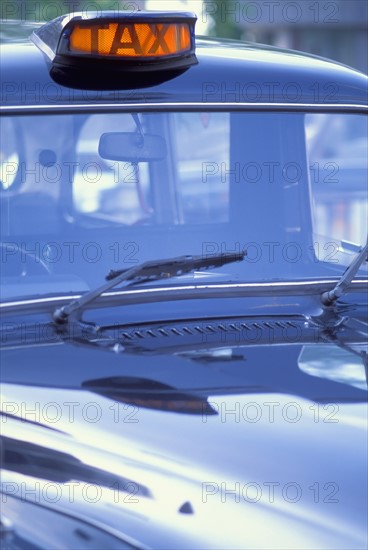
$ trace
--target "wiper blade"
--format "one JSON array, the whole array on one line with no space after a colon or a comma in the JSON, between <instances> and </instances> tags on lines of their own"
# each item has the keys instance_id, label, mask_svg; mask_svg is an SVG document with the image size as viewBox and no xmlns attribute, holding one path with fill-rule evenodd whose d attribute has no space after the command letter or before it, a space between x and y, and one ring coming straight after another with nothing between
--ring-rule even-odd
<instances>
[{"instance_id":1,"label":"wiper blade","mask_svg":"<svg viewBox=\"0 0 368 550\"><path fill-rule=\"evenodd\" d=\"M330 306L344 294L347 292L354 277L359 268L363 262L368 260L368 240L366 245L362 248L360 252L347 269L344 273L341 278L333 289L329 291L324 292L321 296L321 300L324 305Z\"/></svg>"},{"instance_id":2,"label":"wiper blade","mask_svg":"<svg viewBox=\"0 0 368 550\"><path fill-rule=\"evenodd\" d=\"M105 278L108 282L89 292L83 295L80 299L74 300L61 308L56 309L53 316L55 322L60 323L65 323L70 315L81 309L93 301L105 292L125 281L132 281L133 283L144 282L177 277L184 275L192 271L201 270L220 267L226 264L238 261L242 261L246 255L245 251L238 253L226 253L210 256L183 256L154 261L149 261L129 269L110 271Z\"/></svg>"},{"instance_id":3,"label":"wiper blade","mask_svg":"<svg viewBox=\"0 0 368 550\"><path fill-rule=\"evenodd\" d=\"M123 280L132 280L136 281L139 279L150 280L156 280L166 278L171 278L184 275L192 271L209 269L223 266L225 264L243 260L247 252L240 253L226 253L210 256L182 256L169 259L154 261L150 261L130 269L112 270L106 275L106 280L112 280L124 274L126 275Z\"/></svg>"}]
</instances>

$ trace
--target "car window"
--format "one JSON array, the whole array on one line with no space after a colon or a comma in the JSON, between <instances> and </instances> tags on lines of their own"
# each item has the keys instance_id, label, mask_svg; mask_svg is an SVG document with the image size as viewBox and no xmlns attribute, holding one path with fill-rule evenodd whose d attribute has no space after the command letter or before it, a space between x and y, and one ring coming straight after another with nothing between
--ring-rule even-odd
<instances>
[{"instance_id":1,"label":"car window","mask_svg":"<svg viewBox=\"0 0 368 550\"><path fill-rule=\"evenodd\" d=\"M224 222L229 220L229 177L226 177L226 172L229 168L230 154L230 113L179 113L174 116L173 122L175 130L175 154L177 161L177 173L179 197L182 207L182 218L186 221L193 221L200 220L204 223L215 220Z\"/></svg>"},{"instance_id":2,"label":"car window","mask_svg":"<svg viewBox=\"0 0 368 550\"><path fill-rule=\"evenodd\" d=\"M367 182L368 166L367 118L361 115L351 114L307 114L306 119L306 128L308 157L312 195L312 213L315 233L331 239L336 239L359 244L365 242L367 236L368 202Z\"/></svg>"},{"instance_id":3,"label":"car window","mask_svg":"<svg viewBox=\"0 0 368 550\"><path fill-rule=\"evenodd\" d=\"M164 137L170 152L168 162L132 162L128 160L110 160L101 158L98 152L100 137L105 132L125 132L138 133L137 127L131 114L107 115L90 115L82 124L76 148L76 161L73 185L73 203L76 212L88 214L92 217L119 222L126 224L148 222L154 213L153 196L153 187L155 178L169 178L177 196L172 198L172 216L177 224L224 221L228 220L229 196L229 183L220 170L220 163L225 167L229 166L230 130L230 113L176 113L168 117L152 114L139 116L143 131ZM163 210L155 200L158 211ZM169 193L169 186L165 185Z\"/></svg>"},{"instance_id":4,"label":"car window","mask_svg":"<svg viewBox=\"0 0 368 550\"><path fill-rule=\"evenodd\" d=\"M14 281L14 292L27 293L24 281L33 282L32 276L46 276L47 284L38 284L37 293L60 291L60 277L71 291L80 287L73 278L91 286L99 284L109 270L153 259L182 255L248 251L245 260L207 274L206 278L249 281L331 276L343 272L356 250L341 242L348 241L358 247L364 242L367 229L366 142L366 119L361 115L248 112L158 112L52 114L4 117L2 126L11 138L1 142L1 182L0 191L2 276L28 277Z\"/></svg>"}]
</instances>

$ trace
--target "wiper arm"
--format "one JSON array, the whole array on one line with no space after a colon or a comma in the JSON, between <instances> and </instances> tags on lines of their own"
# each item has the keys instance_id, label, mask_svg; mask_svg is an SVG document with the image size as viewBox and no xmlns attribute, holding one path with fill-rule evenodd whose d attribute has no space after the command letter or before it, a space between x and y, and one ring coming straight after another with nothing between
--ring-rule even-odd
<instances>
[{"instance_id":1,"label":"wiper arm","mask_svg":"<svg viewBox=\"0 0 368 550\"><path fill-rule=\"evenodd\" d=\"M339 281L334 288L330 291L324 292L321 296L321 300L324 305L330 306L344 294L346 293L356 273L363 262L368 260L368 240L366 245L362 248L360 252L347 269L344 273Z\"/></svg>"},{"instance_id":2,"label":"wiper arm","mask_svg":"<svg viewBox=\"0 0 368 550\"><path fill-rule=\"evenodd\" d=\"M105 292L111 289L124 281L131 281L134 283L151 281L182 276L194 270L201 270L220 267L226 264L243 260L246 254L246 251L239 253L225 253L206 257L202 256L182 256L173 258L154 261L149 261L129 269L110 271L106 277L107 282L95 289L83 295L80 299L74 300L61 308L56 309L53 316L55 322L60 323L65 323L70 315L93 301Z\"/></svg>"}]
</instances>

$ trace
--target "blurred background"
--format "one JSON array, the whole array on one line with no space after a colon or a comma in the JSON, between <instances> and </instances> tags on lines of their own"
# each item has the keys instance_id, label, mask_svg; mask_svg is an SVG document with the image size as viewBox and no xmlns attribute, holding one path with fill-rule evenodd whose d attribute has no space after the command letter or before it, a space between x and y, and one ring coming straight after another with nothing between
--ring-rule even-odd
<instances>
[{"instance_id":1,"label":"blurred background","mask_svg":"<svg viewBox=\"0 0 368 550\"><path fill-rule=\"evenodd\" d=\"M183 10L194 11L198 17L197 34L239 39L299 50L333 59L368 73L368 0L167 0L1 0L1 39L10 38L23 32L27 36L28 21L48 21L67 12L101 10L106 9L135 11L139 9L160 10ZM21 20L22 24L14 27L15 19Z\"/></svg>"}]
</instances>

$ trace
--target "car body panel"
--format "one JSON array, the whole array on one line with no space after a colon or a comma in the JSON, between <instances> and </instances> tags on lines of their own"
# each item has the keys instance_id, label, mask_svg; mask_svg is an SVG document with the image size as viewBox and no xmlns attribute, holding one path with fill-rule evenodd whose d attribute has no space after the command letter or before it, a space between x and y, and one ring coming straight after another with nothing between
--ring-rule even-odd
<instances>
[{"instance_id":1,"label":"car body panel","mask_svg":"<svg viewBox=\"0 0 368 550\"><path fill-rule=\"evenodd\" d=\"M326 107L336 105L364 108L367 102L367 87L365 75L348 67L298 52L280 50L250 45L206 39L197 43L196 53L199 65L191 67L182 74L159 85L137 89L127 89L103 90L104 83L96 79L95 91L63 86L54 82L49 73L50 66L41 51L33 44L3 45L2 66L2 107L21 107L23 111L27 106L56 108L63 105L92 105L96 107L106 104L124 105L137 104L142 108L147 104L227 104L281 104L290 108L294 105L306 105ZM221 73L221 81L214 77L216 73Z\"/></svg>"}]
</instances>

